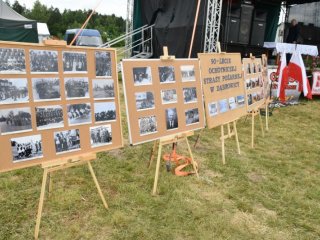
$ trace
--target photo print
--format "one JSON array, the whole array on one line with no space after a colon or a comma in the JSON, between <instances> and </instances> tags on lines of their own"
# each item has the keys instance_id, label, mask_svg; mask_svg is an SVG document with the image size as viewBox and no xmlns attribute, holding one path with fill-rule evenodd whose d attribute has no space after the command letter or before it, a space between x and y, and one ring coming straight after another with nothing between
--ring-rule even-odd
<instances>
[{"instance_id":1,"label":"photo print","mask_svg":"<svg viewBox=\"0 0 320 240\"><path fill-rule=\"evenodd\" d=\"M28 136L16 138L12 138L11 141L11 145L12 159L14 163L31 160L33 159L42 158L43 156L42 140L41 135L30 135L32 136Z\"/></svg>"},{"instance_id":2,"label":"photo print","mask_svg":"<svg viewBox=\"0 0 320 240\"><path fill-rule=\"evenodd\" d=\"M252 94L248 94L247 98L248 100L248 104L249 106L253 104L253 99Z\"/></svg>"},{"instance_id":3,"label":"photo print","mask_svg":"<svg viewBox=\"0 0 320 240\"><path fill-rule=\"evenodd\" d=\"M88 78L86 77L74 77L72 78L65 78L65 90L66 100L75 99L89 98L89 85Z\"/></svg>"},{"instance_id":4,"label":"photo print","mask_svg":"<svg viewBox=\"0 0 320 240\"><path fill-rule=\"evenodd\" d=\"M99 77L111 77L112 75L112 71L111 56L110 52L102 51L96 51L95 54L96 73L96 76Z\"/></svg>"},{"instance_id":5,"label":"photo print","mask_svg":"<svg viewBox=\"0 0 320 240\"><path fill-rule=\"evenodd\" d=\"M0 74L22 74L26 73L25 53L24 49L12 48L0 48Z\"/></svg>"},{"instance_id":6,"label":"photo print","mask_svg":"<svg viewBox=\"0 0 320 240\"><path fill-rule=\"evenodd\" d=\"M208 104L209 110L209 115L212 117L218 115L219 111L218 113L218 103L216 102L212 102Z\"/></svg>"},{"instance_id":7,"label":"photo print","mask_svg":"<svg viewBox=\"0 0 320 240\"><path fill-rule=\"evenodd\" d=\"M240 108L238 107L243 107L245 104L245 99L243 95L239 95L239 97L238 95L236 99L237 103L237 107Z\"/></svg>"},{"instance_id":8,"label":"photo print","mask_svg":"<svg viewBox=\"0 0 320 240\"><path fill-rule=\"evenodd\" d=\"M95 105L94 106L95 122L100 122L115 121L116 119L116 109L115 102L97 102L93 104Z\"/></svg>"},{"instance_id":9,"label":"photo print","mask_svg":"<svg viewBox=\"0 0 320 240\"><path fill-rule=\"evenodd\" d=\"M177 94L176 89L170 89L166 90L161 90L161 92L162 104L166 104L177 103Z\"/></svg>"},{"instance_id":10,"label":"photo print","mask_svg":"<svg viewBox=\"0 0 320 240\"><path fill-rule=\"evenodd\" d=\"M252 88L251 81L251 79L246 79L246 89L248 90Z\"/></svg>"},{"instance_id":11,"label":"photo print","mask_svg":"<svg viewBox=\"0 0 320 240\"><path fill-rule=\"evenodd\" d=\"M251 64L249 62L247 65L246 72L247 74L251 74L252 72L251 68Z\"/></svg>"},{"instance_id":12,"label":"photo print","mask_svg":"<svg viewBox=\"0 0 320 240\"><path fill-rule=\"evenodd\" d=\"M35 102L44 101L52 101L61 100L60 89L60 83L59 78L33 78L32 81L33 97Z\"/></svg>"},{"instance_id":13,"label":"photo print","mask_svg":"<svg viewBox=\"0 0 320 240\"><path fill-rule=\"evenodd\" d=\"M141 110L154 109L155 107L154 96L152 92L137 92L139 93L135 93L136 103L136 107L138 111Z\"/></svg>"},{"instance_id":14,"label":"photo print","mask_svg":"<svg viewBox=\"0 0 320 240\"><path fill-rule=\"evenodd\" d=\"M152 77L151 68L149 67L135 67L137 68L133 68L133 72L134 84L136 86L147 85L151 85L152 83Z\"/></svg>"},{"instance_id":15,"label":"photo print","mask_svg":"<svg viewBox=\"0 0 320 240\"><path fill-rule=\"evenodd\" d=\"M54 132L54 138L56 153L59 154L81 150L80 145L80 133L79 129L74 129L72 130L68 130L64 131Z\"/></svg>"},{"instance_id":16,"label":"photo print","mask_svg":"<svg viewBox=\"0 0 320 240\"><path fill-rule=\"evenodd\" d=\"M93 147L98 147L107 145L112 144L112 133L111 126L110 124L108 125L103 125L94 127L90 127L90 135L91 139L90 139L92 148Z\"/></svg>"},{"instance_id":17,"label":"photo print","mask_svg":"<svg viewBox=\"0 0 320 240\"><path fill-rule=\"evenodd\" d=\"M232 110L236 109L237 107L236 98L234 97L230 97L229 100L229 109Z\"/></svg>"},{"instance_id":18,"label":"photo print","mask_svg":"<svg viewBox=\"0 0 320 240\"><path fill-rule=\"evenodd\" d=\"M192 103L197 102L197 91L196 87L193 87L189 88L183 88L184 102L185 103Z\"/></svg>"},{"instance_id":19,"label":"photo print","mask_svg":"<svg viewBox=\"0 0 320 240\"><path fill-rule=\"evenodd\" d=\"M93 96L95 100L112 99L114 99L115 95L114 86L114 80L112 79L94 79L92 80L93 90Z\"/></svg>"},{"instance_id":20,"label":"photo print","mask_svg":"<svg viewBox=\"0 0 320 240\"><path fill-rule=\"evenodd\" d=\"M185 111L186 123L186 125L189 125L199 123L199 112L198 108L193 108L195 109L190 109Z\"/></svg>"},{"instance_id":21,"label":"photo print","mask_svg":"<svg viewBox=\"0 0 320 240\"><path fill-rule=\"evenodd\" d=\"M257 66L257 70L260 74L262 71L261 64L259 63Z\"/></svg>"},{"instance_id":22,"label":"photo print","mask_svg":"<svg viewBox=\"0 0 320 240\"><path fill-rule=\"evenodd\" d=\"M152 115L154 116L141 117L138 121L140 133L141 136L156 133L157 131L157 123L156 116Z\"/></svg>"},{"instance_id":23,"label":"photo print","mask_svg":"<svg viewBox=\"0 0 320 240\"><path fill-rule=\"evenodd\" d=\"M252 102L255 103L260 100L258 94L256 93L252 93Z\"/></svg>"},{"instance_id":24,"label":"photo print","mask_svg":"<svg viewBox=\"0 0 320 240\"><path fill-rule=\"evenodd\" d=\"M174 67L172 66L165 66L163 67L158 67L159 73L160 83L173 83L175 82L175 78Z\"/></svg>"},{"instance_id":25,"label":"photo print","mask_svg":"<svg viewBox=\"0 0 320 240\"><path fill-rule=\"evenodd\" d=\"M256 64L254 63L252 64L253 68L252 66L253 73L257 73L257 71Z\"/></svg>"},{"instance_id":26,"label":"photo print","mask_svg":"<svg viewBox=\"0 0 320 240\"><path fill-rule=\"evenodd\" d=\"M31 113L31 112L30 108L16 108L14 109L4 109L0 110L0 132L2 135L15 133L19 133L23 132L30 131L32 130Z\"/></svg>"},{"instance_id":27,"label":"photo print","mask_svg":"<svg viewBox=\"0 0 320 240\"><path fill-rule=\"evenodd\" d=\"M0 104L8 104L25 103L29 101L28 86L28 82L26 78L22 78L20 79L16 78L18 79L0 79Z\"/></svg>"},{"instance_id":28,"label":"photo print","mask_svg":"<svg viewBox=\"0 0 320 240\"><path fill-rule=\"evenodd\" d=\"M259 87L259 78L252 78L251 81L251 87L252 89L255 88Z\"/></svg>"},{"instance_id":29,"label":"photo print","mask_svg":"<svg viewBox=\"0 0 320 240\"><path fill-rule=\"evenodd\" d=\"M184 65L180 67L181 70L182 82L194 81L196 80L195 77L195 69L194 65Z\"/></svg>"},{"instance_id":30,"label":"photo print","mask_svg":"<svg viewBox=\"0 0 320 240\"><path fill-rule=\"evenodd\" d=\"M90 124L92 121L91 111L91 107L90 103L81 103L79 104L71 104L67 105L68 124L71 126L75 125Z\"/></svg>"},{"instance_id":31,"label":"photo print","mask_svg":"<svg viewBox=\"0 0 320 240\"><path fill-rule=\"evenodd\" d=\"M34 50L34 49L29 51L30 53L30 64L31 72L34 73L58 73L58 51L40 50Z\"/></svg>"},{"instance_id":32,"label":"photo print","mask_svg":"<svg viewBox=\"0 0 320 240\"><path fill-rule=\"evenodd\" d=\"M65 73L87 73L87 54L84 52L63 52L63 68Z\"/></svg>"},{"instance_id":33,"label":"photo print","mask_svg":"<svg viewBox=\"0 0 320 240\"><path fill-rule=\"evenodd\" d=\"M165 110L166 114L166 124L167 130L176 129L178 128L178 117L176 108L170 108Z\"/></svg>"},{"instance_id":34,"label":"photo print","mask_svg":"<svg viewBox=\"0 0 320 240\"><path fill-rule=\"evenodd\" d=\"M35 108L36 112L36 119L37 129L40 130L56 128L64 127L63 116L63 111L62 107L58 105L54 105L54 106L40 106Z\"/></svg>"},{"instance_id":35,"label":"photo print","mask_svg":"<svg viewBox=\"0 0 320 240\"><path fill-rule=\"evenodd\" d=\"M220 113L224 113L228 111L229 111L229 106L228 99L223 99L218 101L219 111Z\"/></svg>"}]
</instances>

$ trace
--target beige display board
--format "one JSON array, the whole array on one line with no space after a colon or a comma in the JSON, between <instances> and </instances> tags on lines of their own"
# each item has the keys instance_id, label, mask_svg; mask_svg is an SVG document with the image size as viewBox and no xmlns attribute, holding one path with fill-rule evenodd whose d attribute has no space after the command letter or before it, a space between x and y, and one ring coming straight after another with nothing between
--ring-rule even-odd
<instances>
[{"instance_id":1,"label":"beige display board","mask_svg":"<svg viewBox=\"0 0 320 240\"><path fill-rule=\"evenodd\" d=\"M262 74L264 86L264 96L267 102L270 98L270 96L271 90L270 92L271 85L268 79L268 59L266 54L262 54L261 63L262 61Z\"/></svg>"},{"instance_id":2,"label":"beige display board","mask_svg":"<svg viewBox=\"0 0 320 240\"><path fill-rule=\"evenodd\" d=\"M201 84L199 66L197 59L186 59L164 60L155 59L149 60L125 59L122 63L122 77L124 85L124 89L129 129L129 133L130 143L134 145L140 143L156 140L164 137L186 132L203 128L205 125Z\"/></svg>"},{"instance_id":3,"label":"beige display board","mask_svg":"<svg viewBox=\"0 0 320 240\"><path fill-rule=\"evenodd\" d=\"M250 112L259 108L265 103L266 96L265 91L264 79L262 73L263 75L263 70L261 58L258 58L253 57L249 58L243 58L244 78L247 97L247 111Z\"/></svg>"},{"instance_id":4,"label":"beige display board","mask_svg":"<svg viewBox=\"0 0 320 240\"><path fill-rule=\"evenodd\" d=\"M0 42L0 149L0 172L27 167L65 158L72 159L73 156L104 151L123 147L119 102L119 94L116 64L116 53L114 49L109 49L74 47L67 46L60 43L47 45Z\"/></svg>"},{"instance_id":5,"label":"beige display board","mask_svg":"<svg viewBox=\"0 0 320 240\"><path fill-rule=\"evenodd\" d=\"M202 53L197 56L199 56L201 68L201 76L203 84L207 122L208 128L214 128L236 120L241 117L246 115L246 100L241 59L240 53L208 53L202 54Z\"/></svg>"}]
</instances>

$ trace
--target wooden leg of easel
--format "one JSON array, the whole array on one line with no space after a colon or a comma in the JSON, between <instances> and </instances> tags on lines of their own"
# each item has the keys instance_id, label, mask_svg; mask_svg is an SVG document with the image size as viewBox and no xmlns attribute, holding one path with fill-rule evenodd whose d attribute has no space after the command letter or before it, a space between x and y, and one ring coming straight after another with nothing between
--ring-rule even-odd
<instances>
[{"instance_id":1,"label":"wooden leg of easel","mask_svg":"<svg viewBox=\"0 0 320 240\"><path fill-rule=\"evenodd\" d=\"M148 168L150 168L152 164L154 159L154 155L157 147L159 143L159 142L157 139L155 142L154 140L154 144L150 155L149 165Z\"/></svg>"},{"instance_id":2,"label":"wooden leg of easel","mask_svg":"<svg viewBox=\"0 0 320 240\"><path fill-rule=\"evenodd\" d=\"M52 178L53 176L53 172L49 173L48 174L48 179L49 177L48 181L49 179L48 184L48 196L50 199L51 196L53 183L52 180L53 182Z\"/></svg>"},{"instance_id":3,"label":"wooden leg of easel","mask_svg":"<svg viewBox=\"0 0 320 240\"><path fill-rule=\"evenodd\" d=\"M88 162L88 167L93 179L96 186L99 194L103 203L104 206L107 210L108 208L108 206L106 201L102 192L99 184L93 169L91 164L89 160Z\"/></svg>"},{"instance_id":4,"label":"wooden leg of easel","mask_svg":"<svg viewBox=\"0 0 320 240\"><path fill-rule=\"evenodd\" d=\"M238 153L240 155L241 154L239 141L238 136L236 124L236 120L235 122L234 120L233 125L235 136L236 141L237 145Z\"/></svg>"},{"instance_id":5,"label":"wooden leg of easel","mask_svg":"<svg viewBox=\"0 0 320 240\"><path fill-rule=\"evenodd\" d=\"M269 106L268 108L269 104L267 102L265 110L266 118L266 131L269 131Z\"/></svg>"},{"instance_id":6,"label":"wooden leg of easel","mask_svg":"<svg viewBox=\"0 0 320 240\"><path fill-rule=\"evenodd\" d=\"M265 137L265 135L263 125L262 116L261 118L260 110L258 111L259 117L260 125L262 133L262 136Z\"/></svg>"},{"instance_id":7,"label":"wooden leg of easel","mask_svg":"<svg viewBox=\"0 0 320 240\"><path fill-rule=\"evenodd\" d=\"M39 203L37 217L35 231L34 236L36 240L38 239L39 235L40 226L42 215L44 201L46 189L48 174L48 169L46 168L44 168L44 170L42 184L41 190Z\"/></svg>"},{"instance_id":8,"label":"wooden leg of easel","mask_svg":"<svg viewBox=\"0 0 320 240\"><path fill-rule=\"evenodd\" d=\"M161 159L162 145L163 144L159 143L158 154L157 158L156 169L154 183L152 194L153 195L155 196L156 195L158 182L159 177L160 163Z\"/></svg>"},{"instance_id":9,"label":"wooden leg of easel","mask_svg":"<svg viewBox=\"0 0 320 240\"><path fill-rule=\"evenodd\" d=\"M187 137L184 139L186 139L187 147L188 147L189 155L190 155L193 167L193 168L198 179L199 179L198 169L194 160L194 159L190 146L189 142Z\"/></svg>"},{"instance_id":10,"label":"wooden leg of easel","mask_svg":"<svg viewBox=\"0 0 320 240\"><path fill-rule=\"evenodd\" d=\"M252 138L251 147L254 148L254 120L255 120L254 116L254 112L252 112Z\"/></svg>"},{"instance_id":11,"label":"wooden leg of easel","mask_svg":"<svg viewBox=\"0 0 320 240\"><path fill-rule=\"evenodd\" d=\"M224 143L225 139L224 131L224 127L225 126L221 125L221 136L222 152L222 161L225 166L225 141Z\"/></svg>"},{"instance_id":12,"label":"wooden leg of easel","mask_svg":"<svg viewBox=\"0 0 320 240\"><path fill-rule=\"evenodd\" d=\"M230 123L227 124L228 133L228 137L231 138L231 130Z\"/></svg>"}]
</instances>

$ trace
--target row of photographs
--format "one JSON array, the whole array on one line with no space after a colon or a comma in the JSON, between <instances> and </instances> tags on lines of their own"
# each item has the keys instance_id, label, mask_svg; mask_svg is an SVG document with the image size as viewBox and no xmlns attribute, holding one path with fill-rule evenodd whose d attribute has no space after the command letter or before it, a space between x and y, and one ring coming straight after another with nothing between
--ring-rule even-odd
<instances>
[{"instance_id":1,"label":"row of photographs","mask_svg":"<svg viewBox=\"0 0 320 240\"><path fill-rule=\"evenodd\" d=\"M145 91L147 92L141 92L135 93L136 107L137 111L155 109L155 100L153 92L149 91ZM178 101L178 95L176 89L167 89L165 90L161 90L161 94L162 104L170 104L177 103ZM192 103L196 103L197 101L197 91L196 87L192 87L188 88L183 88L183 94L184 102L185 104Z\"/></svg>"},{"instance_id":2,"label":"row of photographs","mask_svg":"<svg viewBox=\"0 0 320 240\"><path fill-rule=\"evenodd\" d=\"M133 74L134 86L152 85L153 79L152 74L151 67L135 67L137 68L133 68ZM162 67L158 67L158 71L160 82L161 84L168 83L175 83L176 81L175 70L173 66L160 66ZM182 82L185 82L196 81L195 72L195 67L192 65L182 65L180 67Z\"/></svg>"},{"instance_id":3,"label":"row of photographs","mask_svg":"<svg viewBox=\"0 0 320 240\"><path fill-rule=\"evenodd\" d=\"M41 134L36 134L38 135L33 135L15 138L10 139L11 144L12 160L15 163L36 159L43 158L43 142ZM55 150L57 155L70 152L77 151L81 151L80 133L79 129L71 129L73 130L60 131L54 132L52 137L54 138ZM90 143L92 148L94 148L112 144L112 129L110 124L105 125L90 127Z\"/></svg>"},{"instance_id":4,"label":"row of photographs","mask_svg":"<svg viewBox=\"0 0 320 240\"><path fill-rule=\"evenodd\" d=\"M29 102L28 80L25 78L17 78L13 79L0 79L0 104L8 104L25 103ZM61 100L60 83L60 78L32 78L32 83L33 99L35 102L48 101L54 101ZM65 78L64 83L65 95L67 100L90 98L89 83L89 79L86 77L72 77L70 78ZM114 99L115 95L114 86L114 79L92 79L93 96L94 100L99 100Z\"/></svg>"},{"instance_id":5,"label":"row of photographs","mask_svg":"<svg viewBox=\"0 0 320 240\"><path fill-rule=\"evenodd\" d=\"M140 136L142 136L156 133L158 132L157 123L157 119L155 115L151 115L153 116L148 116L139 118L138 121ZM177 112L177 108L169 108L165 110L166 122L166 129L169 130L174 130L179 128L178 116ZM185 111L185 125L189 126L190 125L199 123L199 112L198 108L192 108L194 109L189 109Z\"/></svg>"},{"instance_id":6,"label":"row of photographs","mask_svg":"<svg viewBox=\"0 0 320 240\"><path fill-rule=\"evenodd\" d=\"M247 90L252 89L259 88L263 87L264 83L263 80L262 75L259 75L259 77L248 79L246 79L246 88Z\"/></svg>"},{"instance_id":7,"label":"row of photographs","mask_svg":"<svg viewBox=\"0 0 320 240\"><path fill-rule=\"evenodd\" d=\"M220 100L217 102L212 102L208 104L209 113L210 117L213 117L226 112L231 111L236 109L241 108L245 106L245 102L244 95L239 95L239 96L228 98L230 99L224 99Z\"/></svg>"},{"instance_id":8,"label":"row of photographs","mask_svg":"<svg viewBox=\"0 0 320 240\"><path fill-rule=\"evenodd\" d=\"M58 51L50 50L42 50L30 49L29 52L30 66L30 70L32 74L55 74L59 72L58 65ZM26 59L25 50L20 48L0 48L0 74L26 74ZM62 51L63 69L63 73L88 73L87 52L82 52ZM110 52L102 51L95 51L95 60L96 76L101 77L112 77L112 69L111 56Z\"/></svg>"},{"instance_id":9,"label":"row of photographs","mask_svg":"<svg viewBox=\"0 0 320 240\"><path fill-rule=\"evenodd\" d=\"M261 64L251 63L253 64L249 63L248 63L246 68L245 71L246 69L246 74L250 74L261 73L262 71Z\"/></svg>"},{"instance_id":10,"label":"row of photographs","mask_svg":"<svg viewBox=\"0 0 320 240\"><path fill-rule=\"evenodd\" d=\"M0 110L0 129L2 135L32 131L32 125L31 108L25 107L26 108L4 109ZM35 107L36 123L37 130L44 130L58 128L62 128L65 126L64 121L64 113L62 105L52 105L50 106L41 106ZM67 112L68 125L71 126L87 124L92 124L92 118L91 103L81 103L79 104L69 104L66 106ZM116 107L115 102L94 102L94 121L98 124L105 122L116 121Z\"/></svg>"},{"instance_id":11,"label":"row of photographs","mask_svg":"<svg viewBox=\"0 0 320 240\"><path fill-rule=\"evenodd\" d=\"M247 98L248 100L248 104L249 106L264 99L265 95L263 89L260 92L256 93L248 94Z\"/></svg>"}]
</instances>

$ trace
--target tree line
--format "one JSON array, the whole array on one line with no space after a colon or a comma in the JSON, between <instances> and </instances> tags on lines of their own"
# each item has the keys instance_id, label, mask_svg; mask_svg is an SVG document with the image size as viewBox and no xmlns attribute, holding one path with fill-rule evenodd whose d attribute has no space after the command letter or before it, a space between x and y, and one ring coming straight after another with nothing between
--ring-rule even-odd
<instances>
[{"instance_id":1,"label":"tree line","mask_svg":"<svg viewBox=\"0 0 320 240\"><path fill-rule=\"evenodd\" d=\"M39 22L47 23L51 35L58 37L62 39L67 29L80 28L90 14L92 10L73 10L67 9L62 12L57 8L52 7L54 6L48 7L43 4L41 4L39 0L36 1L31 9L27 9L25 5L21 5L18 0L15 0L11 5L10 0L6 0L6 2L10 7L23 16L29 19L35 20ZM115 38L125 33L125 21L122 17L118 17L113 14L111 15L104 15L97 13L95 13L90 20L86 28L89 29L96 29L100 32L104 42Z\"/></svg>"}]
</instances>

